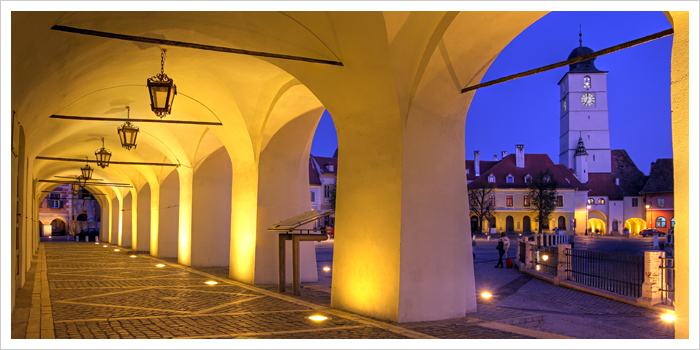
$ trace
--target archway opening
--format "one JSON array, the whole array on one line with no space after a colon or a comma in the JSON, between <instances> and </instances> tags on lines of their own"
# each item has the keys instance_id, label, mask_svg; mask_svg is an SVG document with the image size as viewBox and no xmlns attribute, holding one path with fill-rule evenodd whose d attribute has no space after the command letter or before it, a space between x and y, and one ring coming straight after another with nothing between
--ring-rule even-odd
<instances>
[{"instance_id":1,"label":"archway opening","mask_svg":"<svg viewBox=\"0 0 700 350\"><path fill-rule=\"evenodd\" d=\"M507 216L506 219L506 232L514 232L514 220L512 216Z\"/></svg>"},{"instance_id":2,"label":"archway opening","mask_svg":"<svg viewBox=\"0 0 700 350\"><path fill-rule=\"evenodd\" d=\"M566 218L563 216L559 216L557 226L560 231L566 231Z\"/></svg>"},{"instance_id":3,"label":"archway opening","mask_svg":"<svg viewBox=\"0 0 700 350\"><path fill-rule=\"evenodd\" d=\"M638 218L631 218L627 220L626 219L624 226L624 231L622 232L632 235L638 235L641 231L646 229L647 228L647 224L645 220Z\"/></svg>"},{"instance_id":4,"label":"archway opening","mask_svg":"<svg viewBox=\"0 0 700 350\"><path fill-rule=\"evenodd\" d=\"M606 233L606 225L604 221L598 218L590 218L588 221L588 230L589 234L601 235L605 235Z\"/></svg>"},{"instance_id":5,"label":"archway opening","mask_svg":"<svg viewBox=\"0 0 700 350\"><path fill-rule=\"evenodd\" d=\"M524 216L523 219L523 232L532 232L531 225L531 218L528 216Z\"/></svg>"}]
</instances>

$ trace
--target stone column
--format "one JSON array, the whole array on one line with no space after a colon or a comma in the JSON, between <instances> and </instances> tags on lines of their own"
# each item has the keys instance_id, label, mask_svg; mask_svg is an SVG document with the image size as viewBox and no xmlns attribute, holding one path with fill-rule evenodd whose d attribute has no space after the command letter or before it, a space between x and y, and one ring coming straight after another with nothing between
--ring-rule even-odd
<instances>
[{"instance_id":1,"label":"stone column","mask_svg":"<svg viewBox=\"0 0 700 350\"><path fill-rule=\"evenodd\" d=\"M644 282L642 286L642 297L638 298L638 302L647 305L653 305L661 302L661 293L659 290L661 287L661 280L660 276L661 272L660 267L660 258L665 258L665 252L656 250L652 251L644 251L644 265L645 271Z\"/></svg>"},{"instance_id":2,"label":"stone column","mask_svg":"<svg viewBox=\"0 0 700 350\"><path fill-rule=\"evenodd\" d=\"M527 268L532 268L532 252L535 248L533 247L537 244L535 242L527 241L526 244L526 249L524 253L525 255L525 260L524 267Z\"/></svg>"},{"instance_id":3,"label":"stone column","mask_svg":"<svg viewBox=\"0 0 700 350\"><path fill-rule=\"evenodd\" d=\"M178 167L179 183L180 187L179 198L179 214L178 237L178 263L187 266L191 266L192 236L192 196L193 174L193 169L188 167Z\"/></svg>"},{"instance_id":4,"label":"stone column","mask_svg":"<svg viewBox=\"0 0 700 350\"><path fill-rule=\"evenodd\" d=\"M554 279L554 283L558 286L560 281L567 280L567 271L570 267L569 262L566 255L566 250L571 248L571 244L560 244L557 246L558 250L558 258L557 273Z\"/></svg>"}]
</instances>

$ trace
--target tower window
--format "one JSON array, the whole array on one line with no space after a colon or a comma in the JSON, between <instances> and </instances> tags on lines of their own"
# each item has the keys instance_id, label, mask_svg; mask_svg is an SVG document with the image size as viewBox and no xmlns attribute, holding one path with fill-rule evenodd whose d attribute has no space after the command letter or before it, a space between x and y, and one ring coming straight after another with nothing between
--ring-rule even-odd
<instances>
[{"instance_id":1,"label":"tower window","mask_svg":"<svg viewBox=\"0 0 700 350\"><path fill-rule=\"evenodd\" d=\"M583 81L583 87L587 89L590 89L591 87L591 77L589 76L584 76Z\"/></svg>"}]
</instances>

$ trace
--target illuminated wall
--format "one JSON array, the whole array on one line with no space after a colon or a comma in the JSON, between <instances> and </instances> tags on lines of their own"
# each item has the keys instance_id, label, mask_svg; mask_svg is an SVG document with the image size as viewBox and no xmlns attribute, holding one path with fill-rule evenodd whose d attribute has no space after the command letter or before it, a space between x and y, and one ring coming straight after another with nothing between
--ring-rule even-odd
<instances>
[{"instance_id":1,"label":"illuminated wall","mask_svg":"<svg viewBox=\"0 0 700 350\"><path fill-rule=\"evenodd\" d=\"M151 242L150 238L151 226L151 195L150 186L147 182L141 189L137 197L138 204L137 209L137 237L138 237L136 245L132 248L139 251L150 251L150 246Z\"/></svg>"},{"instance_id":2,"label":"illuminated wall","mask_svg":"<svg viewBox=\"0 0 700 350\"><path fill-rule=\"evenodd\" d=\"M130 192L126 194L123 200L122 211L122 220L121 237L121 241L119 245L126 248L132 248L132 231L133 227L132 216L133 212L132 207L133 197Z\"/></svg>"},{"instance_id":3,"label":"illuminated wall","mask_svg":"<svg viewBox=\"0 0 700 350\"><path fill-rule=\"evenodd\" d=\"M179 177L177 171L172 171L163 181L160 186L159 215L158 248L158 257L163 257L174 258L178 256L178 238L179 216Z\"/></svg>"}]
</instances>

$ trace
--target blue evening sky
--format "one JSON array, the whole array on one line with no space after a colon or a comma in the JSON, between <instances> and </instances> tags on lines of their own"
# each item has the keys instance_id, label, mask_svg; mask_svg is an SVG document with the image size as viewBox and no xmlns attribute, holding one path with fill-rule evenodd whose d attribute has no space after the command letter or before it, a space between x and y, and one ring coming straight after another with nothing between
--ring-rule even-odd
<instances>
[{"instance_id":1,"label":"blue evening sky","mask_svg":"<svg viewBox=\"0 0 700 350\"><path fill-rule=\"evenodd\" d=\"M670 36L597 58L594 63L599 70L608 71L608 109L611 149L625 149L642 172L649 174L650 163L658 158L672 158L670 91L670 61L673 37ZM480 150L481 160L491 160L491 156L506 151L510 154L515 151L515 144L524 144L527 154L546 153L557 164L559 157L559 107L558 82L568 70L567 66L477 90L468 112L465 130L466 159L473 159L473 150ZM552 12L527 28L506 47L490 67L481 82L485 82L567 59L571 51L579 45L579 22L583 29L583 45L596 51L671 28L670 24L662 12ZM314 137L311 153L318 156L332 156L338 144L332 119L325 111Z\"/></svg>"}]
</instances>

